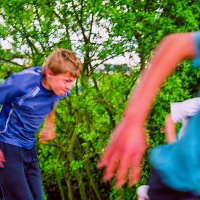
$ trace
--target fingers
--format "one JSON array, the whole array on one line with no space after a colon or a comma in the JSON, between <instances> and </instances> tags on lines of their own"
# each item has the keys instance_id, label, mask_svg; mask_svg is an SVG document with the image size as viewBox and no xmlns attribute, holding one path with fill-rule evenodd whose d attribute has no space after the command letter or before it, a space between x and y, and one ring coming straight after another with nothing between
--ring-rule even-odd
<instances>
[{"instance_id":1,"label":"fingers","mask_svg":"<svg viewBox=\"0 0 200 200\"><path fill-rule=\"evenodd\" d=\"M39 140L40 143L46 143L50 140L44 137L41 137Z\"/></svg>"},{"instance_id":2,"label":"fingers","mask_svg":"<svg viewBox=\"0 0 200 200\"><path fill-rule=\"evenodd\" d=\"M139 180L141 175L142 170L142 166L143 156L146 151L146 147L148 146L144 145L145 147L143 148L139 151L133 156L132 157L130 160L130 164L129 177L129 184L127 185L131 186L135 185ZM141 144L140 148L142 146Z\"/></svg>"},{"instance_id":3,"label":"fingers","mask_svg":"<svg viewBox=\"0 0 200 200\"><path fill-rule=\"evenodd\" d=\"M0 160L3 162L5 162L5 159L4 154L0 149Z\"/></svg>"},{"instance_id":4,"label":"fingers","mask_svg":"<svg viewBox=\"0 0 200 200\"><path fill-rule=\"evenodd\" d=\"M100 169L107 166L108 162L108 158L110 157L111 153L111 151L109 147L104 153L99 162L97 166L98 169Z\"/></svg>"},{"instance_id":5,"label":"fingers","mask_svg":"<svg viewBox=\"0 0 200 200\"><path fill-rule=\"evenodd\" d=\"M108 161L106 168L104 172L103 180L106 181L110 180L115 174L116 171L118 167L118 163L119 157L117 153L113 154L107 161Z\"/></svg>"},{"instance_id":6,"label":"fingers","mask_svg":"<svg viewBox=\"0 0 200 200\"><path fill-rule=\"evenodd\" d=\"M104 181L108 181L116 175L116 180L115 187L118 188L122 187L125 183L127 180L128 177L129 179L129 186L131 186L135 184L138 180L140 176L141 171L140 166L141 156L130 155L123 153L124 154L120 154L117 152L112 152L109 148L104 154L99 163L97 167L100 168L106 167L105 168L103 179Z\"/></svg>"},{"instance_id":7,"label":"fingers","mask_svg":"<svg viewBox=\"0 0 200 200\"><path fill-rule=\"evenodd\" d=\"M39 142L42 143L46 143L51 140L55 138L56 137L55 133L49 133L51 134L43 133L41 134L40 134L39 138Z\"/></svg>"},{"instance_id":8,"label":"fingers","mask_svg":"<svg viewBox=\"0 0 200 200\"><path fill-rule=\"evenodd\" d=\"M125 134L119 134L115 130L115 134L110 144L105 152L102 157L98 165L98 168L102 168L105 167L105 169L103 178L104 182L109 180L115 176L116 178L115 187L119 188L123 186L123 183L124 185L128 179L129 181L129 186L131 186L137 183L140 177L141 171L141 163L142 159L147 147L146 141L145 134L143 130L143 127L139 126L133 130L129 127L125 126L126 130L124 130ZM139 133L137 134L133 134L133 132ZM119 126L122 127L123 129L123 126Z\"/></svg>"},{"instance_id":9,"label":"fingers","mask_svg":"<svg viewBox=\"0 0 200 200\"><path fill-rule=\"evenodd\" d=\"M116 182L115 187L119 188L123 186L126 182L127 181L129 182L128 185L130 187L134 185L139 181L141 173L142 168L141 167L141 162L142 158L141 155L137 156L136 155L134 156L125 156L122 160L121 158L120 164L118 168L118 171L116 177Z\"/></svg>"},{"instance_id":10,"label":"fingers","mask_svg":"<svg viewBox=\"0 0 200 200\"><path fill-rule=\"evenodd\" d=\"M116 180L115 187L118 188L122 187L126 181L127 173L128 175L129 165L129 156L125 155L121 158L119 165L116 176Z\"/></svg>"},{"instance_id":11,"label":"fingers","mask_svg":"<svg viewBox=\"0 0 200 200\"><path fill-rule=\"evenodd\" d=\"M141 174L142 169L141 164L141 159L136 157L133 159L132 167L129 172L129 181L128 186L130 187L134 185L139 181Z\"/></svg>"},{"instance_id":12,"label":"fingers","mask_svg":"<svg viewBox=\"0 0 200 200\"><path fill-rule=\"evenodd\" d=\"M119 156L117 152L113 152L109 147L103 155L100 161L97 166L97 168L100 168L98 169L105 167L104 175L103 176L103 180L106 181L110 180L114 175L118 165Z\"/></svg>"},{"instance_id":13,"label":"fingers","mask_svg":"<svg viewBox=\"0 0 200 200\"><path fill-rule=\"evenodd\" d=\"M141 169L141 165L143 154L143 152L138 152L134 154L124 153L120 154L116 152L112 152L109 148L105 153L100 162L99 163L98 168L106 167L105 168L103 179L104 181L108 181L115 176L116 176L115 188L119 188L121 187L127 182L125 181L129 180L128 186L132 186L136 184L138 181L140 177L142 168Z\"/></svg>"},{"instance_id":14,"label":"fingers","mask_svg":"<svg viewBox=\"0 0 200 200\"><path fill-rule=\"evenodd\" d=\"M0 161L0 168L3 168L4 166L3 162Z\"/></svg>"},{"instance_id":15,"label":"fingers","mask_svg":"<svg viewBox=\"0 0 200 200\"><path fill-rule=\"evenodd\" d=\"M45 143L49 140L48 139L45 135L41 134L43 135L40 135L39 142L41 143Z\"/></svg>"},{"instance_id":16,"label":"fingers","mask_svg":"<svg viewBox=\"0 0 200 200\"><path fill-rule=\"evenodd\" d=\"M5 158L3 153L0 149L0 167L3 168L4 166Z\"/></svg>"}]
</instances>

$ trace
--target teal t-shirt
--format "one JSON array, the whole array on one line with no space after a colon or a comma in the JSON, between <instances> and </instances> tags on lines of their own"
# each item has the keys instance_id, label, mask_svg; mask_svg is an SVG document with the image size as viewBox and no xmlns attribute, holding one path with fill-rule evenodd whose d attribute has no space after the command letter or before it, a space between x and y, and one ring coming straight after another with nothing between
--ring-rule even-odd
<instances>
[{"instance_id":1,"label":"teal t-shirt","mask_svg":"<svg viewBox=\"0 0 200 200\"><path fill-rule=\"evenodd\" d=\"M163 182L170 187L180 191L188 191L194 193L192 194L200 195L200 110L195 116L189 117L188 125L186 129L184 135L180 140L175 143L171 144L160 145L150 150L149 155L149 159L154 168L158 171L161 177ZM195 41L197 48L198 57L193 61L192 66L196 68L200 68L200 32L196 32Z\"/></svg>"}]
</instances>

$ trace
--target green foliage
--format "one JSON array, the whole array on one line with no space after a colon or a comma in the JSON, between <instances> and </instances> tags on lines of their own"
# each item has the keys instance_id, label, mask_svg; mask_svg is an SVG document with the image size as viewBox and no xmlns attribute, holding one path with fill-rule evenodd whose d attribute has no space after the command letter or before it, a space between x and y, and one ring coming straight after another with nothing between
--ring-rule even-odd
<instances>
[{"instance_id":1,"label":"green foliage","mask_svg":"<svg viewBox=\"0 0 200 200\"><path fill-rule=\"evenodd\" d=\"M112 199L119 200L125 200L123 199L130 200L137 199L136 193L135 189L129 188L124 188L116 189L112 188L109 196L109 200L114 200Z\"/></svg>"},{"instance_id":2,"label":"green foliage","mask_svg":"<svg viewBox=\"0 0 200 200\"><path fill-rule=\"evenodd\" d=\"M71 170L74 170L79 169L83 167L83 164L81 160L73 160L70 164Z\"/></svg>"},{"instance_id":3,"label":"green foliage","mask_svg":"<svg viewBox=\"0 0 200 200\"><path fill-rule=\"evenodd\" d=\"M32 1L22 0L0 0L1 5L0 14L3 20L0 31L1 39L11 41L11 48L0 46L0 77L1 81L8 77L10 68L12 73L17 72L26 67L36 65L42 65L45 58L54 48L59 47L71 49L77 52L83 63L83 72L68 98L62 100L57 107L56 126L57 138L45 145L37 145L45 192L47 199L88 199L124 199L136 199L135 191L138 186L146 183L151 167L145 157L141 180L137 185L131 188L124 187L118 190L113 188L113 180L106 184L102 182L102 171L96 169L96 165L105 148L111 132L120 119L129 97L131 89L134 85L140 72L146 64L154 48L164 35L176 32L189 31L195 31L199 29L199 1L134 1L127 0L107 1L100 0L76 1L63 0L59 1L36 0ZM176 72L166 81L154 102L152 110L146 123L150 147L160 144L165 143L165 137L163 133L164 119L169 110L169 103L175 101L181 101L194 96L199 88L199 71L189 69L190 62L184 61ZM110 59L125 55L130 52L135 52L140 62L134 65L122 64L110 64ZM130 60L137 59L130 54ZM20 59L20 63L15 59Z\"/></svg>"}]
</instances>

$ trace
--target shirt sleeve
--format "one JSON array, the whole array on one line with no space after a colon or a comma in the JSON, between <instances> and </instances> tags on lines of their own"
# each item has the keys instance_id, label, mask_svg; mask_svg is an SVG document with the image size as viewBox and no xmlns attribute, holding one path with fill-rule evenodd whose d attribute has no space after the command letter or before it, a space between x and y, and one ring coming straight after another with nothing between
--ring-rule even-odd
<instances>
[{"instance_id":1,"label":"shirt sleeve","mask_svg":"<svg viewBox=\"0 0 200 200\"><path fill-rule=\"evenodd\" d=\"M200 109L200 98L193 98L182 102L178 102L172 103L170 105L171 110L171 114L172 118L175 123L180 122L181 122L186 118L195 115Z\"/></svg>"},{"instance_id":2,"label":"shirt sleeve","mask_svg":"<svg viewBox=\"0 0 200 200\"><path fill-rule=\"evenodd\" d=\"M12 75L7 79L3 81L0 85L0 104L2 104L6 102L11 102L13 98L17 96L21 93L20 90L20 78L17 74L13 74L15 75Z\"/></svg>"}]
</instances>

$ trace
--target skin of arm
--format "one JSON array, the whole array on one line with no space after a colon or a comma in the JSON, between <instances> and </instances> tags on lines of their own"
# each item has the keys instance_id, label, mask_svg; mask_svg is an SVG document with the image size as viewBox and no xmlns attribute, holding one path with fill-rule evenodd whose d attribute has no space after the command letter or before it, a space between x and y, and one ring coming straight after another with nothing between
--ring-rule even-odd
<instances>
[{"instance_id":1,"label":"skin of arm","mask_svg":"<svg viewBox=\"0 0 200 200\"><path fill-rule=\"evenodd\" d=\"M55 117L55 108L47 115L44 127L39 136L39 142L41 143L45 143L55 138L56 136L55 129L54 131Z\"/></svg>"},{"instance_id":2,"label":"skin of arm","mask_svg":"<svg viewBox=\"0 0 200 200\"><path fill-rule=\"evenodd\" d=\"M4 166L5 159L4 154L0 149L0 167L3 168Z\"/></svg>"},{"instance_id":3,"label":"skin of arm","mask_svg":"<svg viewBox=\"0 0 200 200\"><path fill-rule=\"evenodd\" d=\"M164 82L177 67L177 66L183 59L187 58L191 59L196 56L196 49L194 37L194 33L182 33L180 34L172 34L167 36L163 39L155 50L153 56L148 65L141 75L139 83L135 88L128 103L120 122L113 132L109 143L98 164L98 168L105 168L103 179L107 181L114 177L115 177L115 187L121 187L128 179L129 183L129 187L137 183L140 177L141 171L141 164L143 156L148 146L146 140L145 127L144 125L154 100L159 90Z\"/></svg>"},{"instance_id":4,"label":"skin of arm","mask_svg":"<svg viewBox=\"0 0 200 200\"><path fill-rule=\"evenodd\" d=\"M168 143L172 143L176 142L176 124L173 120L171 114L169 113L166 117L165 122L165 126L166 140Z\"/></svg>"}]
</instances>

